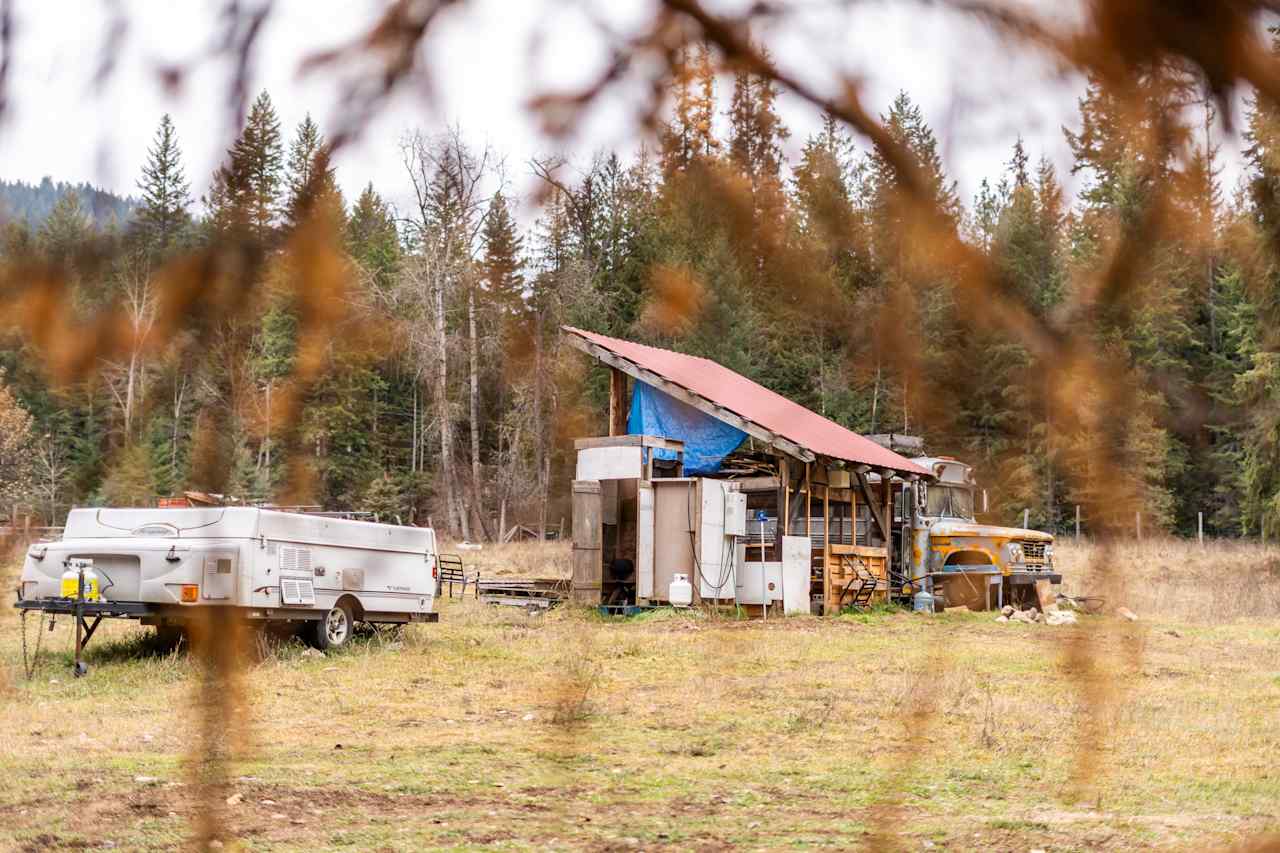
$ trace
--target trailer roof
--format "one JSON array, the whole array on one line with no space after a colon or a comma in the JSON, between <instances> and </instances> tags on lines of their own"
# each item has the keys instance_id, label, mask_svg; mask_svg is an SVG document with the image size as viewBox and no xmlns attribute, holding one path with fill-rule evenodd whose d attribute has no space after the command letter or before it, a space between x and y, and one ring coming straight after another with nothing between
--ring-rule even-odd
<instances>
[{"instance_id":1,"label":"trailer roof","mask_svg":"<svg viewBox=\"0 0 1280 853\"><path fill-rule=\"evenodd\" d=\"M865 438L711 360L589 332L566 326L567 340L576 347L619 370L744 431L784 453L804 461L814 461L818 456L908 474L931 476L931 472L900 455Z\"/></svg>"}]
</instances>

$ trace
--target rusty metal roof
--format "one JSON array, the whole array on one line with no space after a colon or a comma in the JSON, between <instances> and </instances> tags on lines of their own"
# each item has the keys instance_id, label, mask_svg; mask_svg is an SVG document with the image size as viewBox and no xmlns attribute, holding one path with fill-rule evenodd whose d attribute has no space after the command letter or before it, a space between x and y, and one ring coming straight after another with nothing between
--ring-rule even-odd
<instances>
[{"instance_id":1,"label":"rusty metal roof","mask_svg":"<svg viewBox=\"0 0 1280 853\"><path fill-rule=\"evenodd\" d=\"M745 430L753 434L763 433L783 439L773 444L799 457L820 456L904 473L931 476L930 471L875 443L709 359L614 338L566 326L564 330L575 346L639 379L669 392L675 389L677 398L690 394L710 404L712 414L736 425L739 418L757 428ZM796 446L807 453L795 453ZM663 387L666 382L676 388Z\"/></svg>"}]
</instances>

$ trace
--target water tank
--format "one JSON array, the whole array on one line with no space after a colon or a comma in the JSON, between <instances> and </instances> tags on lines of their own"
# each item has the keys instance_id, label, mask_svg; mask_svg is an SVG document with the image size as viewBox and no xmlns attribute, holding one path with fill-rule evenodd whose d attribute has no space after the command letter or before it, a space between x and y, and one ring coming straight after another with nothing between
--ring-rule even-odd
<instances>
[{"instance_id":1,"label":"water tank","mask_svg":"<svg viewBox=\"0 0 1280 853\"><path fill-rule=\"evenodd\" d=\"M674 574L669 587L668 601L675 607L687 607L691 605L693 590L687 574Z\"/></svg>"}]
</instances>

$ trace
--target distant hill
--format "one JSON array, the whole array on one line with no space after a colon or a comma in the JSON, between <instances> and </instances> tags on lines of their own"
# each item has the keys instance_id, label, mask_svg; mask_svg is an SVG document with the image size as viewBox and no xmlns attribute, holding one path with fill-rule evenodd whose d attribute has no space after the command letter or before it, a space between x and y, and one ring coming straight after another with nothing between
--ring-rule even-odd
<instances>
[{"instance_id":1,"label":"distant hill","mask_svg":"<svg viewBox=\"0 0 1280 853\"><path fill-rule=\"evenodd\" d=\"M122 227L132 216L139 202L133 197L121 197L87 183L73 184L54 181L48 175L38 184L31 184L21 181L0 181L0 222L24 218L32 229L38 228L48 216L59 198L70 191L79 195L82 207L92 218L96 227L103 228L113 221Z\"/></svg>"}]
</instances>

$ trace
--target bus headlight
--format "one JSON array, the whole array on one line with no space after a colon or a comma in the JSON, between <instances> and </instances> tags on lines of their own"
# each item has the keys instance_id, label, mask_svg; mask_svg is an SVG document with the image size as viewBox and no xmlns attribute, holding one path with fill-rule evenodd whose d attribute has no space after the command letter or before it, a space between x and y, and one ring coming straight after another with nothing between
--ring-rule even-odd
<instances>
[{"instance_id":1,"label":"bus headlight","mask_svg":"<svg viewBox=\"0 0 1280 853\"><path fill-rule=\"evenodd\" d=\"M1054 546L1052 542L1045 544L1044 553L1046 564L1050 564L1053 562Z\"/></svg>"},{"instance_id":2,"label":"bus headlight","mask_svg":"<svg viewBox=\"0 0 1280 853\"><path fill-rule=\"evenodd\" d=\"M1022 547L1019 543L1014 542L1009 544L1008 548L1009 560L1010 564L1021 564L1025 561Z\"/></svg>"}]
</instances>

